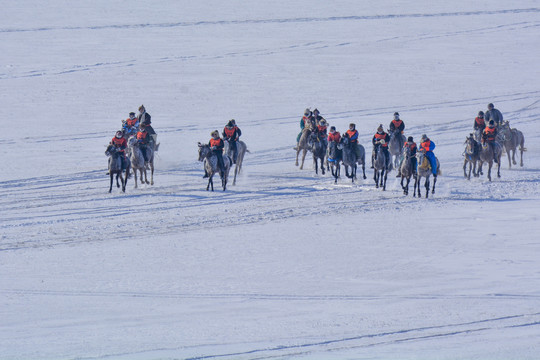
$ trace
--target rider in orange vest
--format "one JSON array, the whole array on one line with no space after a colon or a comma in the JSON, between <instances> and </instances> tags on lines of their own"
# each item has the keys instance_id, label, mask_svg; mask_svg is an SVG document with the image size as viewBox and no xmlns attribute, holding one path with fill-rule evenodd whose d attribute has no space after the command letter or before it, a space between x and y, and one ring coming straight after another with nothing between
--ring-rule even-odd
<instances>
[{"instance_id":1,"label":"rider in orange vest","mask_svg":"<svg viewBox=\"0 0 540 360\"><path fill-rule=\"evenodd\" d=\"M322 117L318 125L317 126L317 135L320 141L324 142L326 147L328 145L327 140L327 123L325 119L323 118Z\"/></svg>"},{"instance_id":2,"label":"rider in orange vest","mask_svg":"<svg viewBox=\"0 0 540 360\"><path fill-rule=\"evenodd\" d=\"M399 131L399 137L398 135L400 149L403 145L402 141L403 141L401 134L403 134L405 127L405 123L401 120L398 112L394 112L394 118L391 122L389 126L389 129L391 133L393 133L397 131Z\"/></svg>"},{"instance_id":3,"label":"rider in orange vest","mask_svg":"<svg viewBox=\"0 0 540 360\"><path fill-rule=\"evenodd\" d=\"M417 150L417 145L414 141L412 136L409 136L403 147L405 148L409 148L410 152L411 159L413 171L413 174L416 174L417 164L416 154ZM404 154L402 156L396 177L401 177L401 172L400 174L399 170L404 159L403 158Z\"/></svg>"},{"instance_id":4,"label":"rider in orange vest","mask_svg":"<svg viewBox=\"0 0 540 360\"><path fill-rule=\"evenodd\" d=\"M494 162L497 163L498 161L496 155L496 151L495 147L497 146L496 141L496 139L498 132L497 128L495 124L495 123L494 119L490 120L482 135L482 144L486 143L486 142L492 147L494 155Z\"/></svg>"},{"instance_id":5,"label":"rider in orange vest","mask_svg":"<svg viewBox=\"0 0 540 360\"><path fill-rule=\"evenodd\" d=\"M237 142L242 133L236 124L234 119L231 119L224 128L223 133L222 131L223 138L229 142L229 146L231 151L233 155L233 163L235 164L237 160L238 153L237 148Z\"/></svg>"},{"instance_id":6,"label":"rider in orange vest","mask_svg":"<svg viewBox=\"0 0 540 360\"><path fill-rule=\"evenodd\" d=\"M147 131L145 126L140 126L140 128L136 136L137 139L145 161L145 163L149 161L147 154L147 147L149 143L150 139L150 136Z\"/></svg>"},{"instance_id":7,"label":"rider in orange vest","mask_svg":"<svg viewBox=\"0 0 540 360\"><path fill-rule=\"evenodd\" d=\"M358 146L358 138L359 134L355 127L356 127L354 123L350 123L349 126L349 130L347 130L345 134L349 137L351 143L356 154L358 159L362 158L361 157L361 154L360 149Z\"/></svg>"},{"instance_id":8,"label":"rider in orange vest","mask_svg":"<svg viewBox=\"0 0 540 360\"><path fill-rule=\"evenodd\" d=\"M372 140L373 147L371 168L374 168L373 163L376 158L379 147L381 146L386 159L386 168L388 169L390 165L390 154L388 150L388 144L390 140L390 136L385 132L382 124L380 124Z\"/></svg>"},{"instance_id":9,"label":"rider in orange vest","mask_svg":"<svg viewBox=\"0 0 540 360\"><path fill-rule=\"evenodd\" d=\"M124 135L122 130L118 130L115 135L110 142L110 144L114 145L118 150L118 151L121 155L122 167L122 169L125 169L127 164L127 158L126 160L125 150L127 146L127 140L122 136Z\"/></svg>"},{"instance_id":10,"label":"rider in orange vest","mask_svg":"<svg viewBox=\"0 0 540 360\"><path fill-rule=\"evenodd\" d=\"M337 131L336 130L335 126L331 126L330 129L330 133L328 136L328 142L334 141L338 143L340 142L341 138L341 136L339 132Z\"/></svg>"},{"instance_id":11,"label":"rider in orange vest","mask_svg":"<svg viewBox=\"0 0 540 360\"><path fill-rule=\"evenodd\" d=\"M483 134L483 132L486 126L484 118L484 113L483 111L479 111L478 115L475 119L473 127L475 131L476 130L480 129L480 130Z\"/></svg>"},{"instance_id":12,"label":"rider in orange vest","mask_svg":"<svg viewBox=\"0 0 540 360\"><path fill-rule=\"evenodd\" d=\"M420 148L419 151L424 152L430 163L432 172L435 178L436 176L437 178L437 163L436 158L433 152L435 148L435 143L428 138L426 134L423 134L421 138Z\"/></svg>"},{"instance_id":13,"label":"rider in orange vest","mask_svg":"<svg viewBox=\"0 0 540 360\"><path fill-rule=\"evenodd\" d=\"M216 130L211 133L212 137L209 142L209 145L214 154L217 156L218 164L218 166L220 170L220 175L223 176L224 168L223 154L224 144L223 140L219 137L219 132Z\"/></svg>"}]
</instances>

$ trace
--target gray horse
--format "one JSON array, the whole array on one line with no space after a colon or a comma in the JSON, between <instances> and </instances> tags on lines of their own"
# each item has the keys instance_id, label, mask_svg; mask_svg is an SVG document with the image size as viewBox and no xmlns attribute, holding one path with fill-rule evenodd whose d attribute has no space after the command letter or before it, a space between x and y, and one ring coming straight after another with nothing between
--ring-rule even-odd
<instances>
[{"instance_id":1,"label":"gray horse","mask_svg":"<svg viewBox=\"0 0 540 360\"><path fill-rule=\"evenodd\" d=\"M340 170L342 159L342 153L341 144L335 141L331 141L328 146L328 156L327 158L330 165L332 175L335 180L335 184L337 184L337 180L340 175Z\"/></svg>"},{"instance_id":2,"label":"gray horse","mask_svg":"<svg viewBox=\"0 0 540 360\"><path fill-rule=\"evenodd\" d=\"M396 130L390 133L390 140L388 145L388 149L390 154L390 163L389 170L392 170L394 168L398 169L400 160L403 150L403 145L406 140L405 136L402 134L400 130Z\"/></svg>"},{"instance_id":3,"label":"gray horse","mask_svg":"<svg viewBox=\"0 0 540 360\"><path fill-rule=\"evenodd\" d=\"M208 175L208 184L206 190L208 191L210 187L213 192L214 190L213 181L213 177L215 173L219 173L218 157L213 153L208 144L201 144L199 141L198 145L199 149L199 155L198 160L203 162L206 171ZM224 171L221 177L223 191L225 191L229 174L230 168L232 164L232 159L228 155L223 154Z\"/></svg>"},{"instance_id":4,"label":"gray horse","mask_svg":"<svg viewBox=\"0 0 540 360\"><path fill-rule=\"evenodd\" d=\"M319 138L316 133L311 133L308 139L308 145L313 155L313 161L316 174L318 174L318 163L320 159L320 166L323 176L325 173L324 161L326 156L327 146L325 142Z\"/></svg>"},{"instance_id":5,"label":"gray horse","mask_svg":"<svg viewBox=\"0 0 540 360\"><path fill-rule=\"evenodd\" d=\"M418 165L417 172L417 177L415 183L415 193L417 188L417 193L419 198L421 197L420 184L421 177L425 177L425 181L424 186L426 190L426 197L427 199L429 194L430 188L430 177L432 174L432 170L429 161L425 156L424 152L417 152L416 156ZM440 174L440 164L438 158L436 158L437 174ZM437 177L434 177L433 183L432 194L434 194L437 180Z\"/></svg>"},{"instance_id":6,"label":"gray horse","mask_svg":"<svg viewBox=\"0 0 540 360\"><path fill-rule=\"evenodd\" d=\"M399 171L401 175L401 186L403 190L404 195L408 195L409 187L410 182L413 175L416 182L416 169L414 168L414 164L413 160L414 156L411 156L411 149L408 147L404 147L402 155L403 159L400 166ZM406 185L403 184L406 179ZM415 193L412 195L416 195Z\"/></svg>"},{"instance_id":7,"label":"gray horse","mask_svg":"<svg viewBox=\"0 0 540 360\"><path fill-rule=\"evenodd\" d=\"M514 165L518 165L515 159L516 151L519 145L520 155L520 166L523 167L523 152L526 151L524 144L524 137L523 133L515 128L511 129L508 121L503 121L499 127L499 132L498 137L501 141L507 154L510 169L513 162ZM511 157L510 152L513 152Z\"/></svg>"},{"instance_id":8,"label":"gray horse","mask_svg":"<svg viewBox=\"0 0 540 360\"><path fill-rule=\"evenodd\" d=\"M120 188L119 178L121 183L123 193L125 190L130 170L130 164L129 159L126 158L126 164L125 173L122 167L122 158L123 154L113 145L109 144L105 152L108 157L108 167L110 178L110 184L109 193L112 193L113 179L114 175L116 175L116 183L118 188Z\"/></svg>"},{"instance_id":9,"label":"gray horse","mask_svg":"<svg viewBox=\"0 0 540 360\"><path fill-rule=\"evenodd\" d=\"M475 139L472 133L466 139L465 144L465 149L463 153L464 159L463 169L464 173L464 177L470 180L471 174L471 170L474 177L479 177L479 171L477 171L477 162L479 165L480 159L480 145ZM466 169L468 164L469 166L468 174ZM478 164L478 168L480 167Z\"/></svg>"},{"instance_id":10,"label":"gray horse","mask_svg":"<svg viewBox=\"0 0 540 360\"><path fill-rule=\"evenodd\" d=\"M497 159L497 177L501 178L500 177L500 168L501 162L502 148L500 144L496 141L492 142L493 143L486 142L482 144L480 152L480 159L479 174L483 175L482 167L483 169L483 163L488 163L489 167L488 168L488 177L489 181L492 181L491 175L491 171L493 166L494 159Z\"/></svg>"},{"instance_id":11,"label":"gray horse","mask_svg":"<svg viewBox=\"0 0 540 360\"><path fill-rule=\"evenodd\" d=\"M139 171L141 184L145 183L148 184L150 183L147 177L147 170L144 159L142 151L138 142L136 138L130 137L128 141L128 152L131 163L131 166L133 171L135 186L133 187L138 188L137 179L137 171ZM144 174L144 180L142 179Z\"/></svg>"},{"instance_id":12,"label":"gray horse","mask_svg":"<svg viewBox=\"0 0 540 360\"><path fill-rule=\"evenodd\" d=\"M296 160L295 165L298 166L299 164L298 158L301 151L302 151L302 158L301 162L300 169L303 169L305 158L308 150L310 150L310 145L309 147L308 141L309 137L313 131L312 130L310 125L306 124L306 127L302 130L302 134L296 148Z\"/></svg>"},{"instance_id":13,"label":"gray horse","mask_svg":"<svg viewBox=\"0 0 540 360\"><path fill-rule=\"evenodd\" d=\"M377 150L376 156L373 163L374 169L374 180L376 184L376 188L382 187L384 192L386 188L386 183L388 174L386 158L382 146L379 146Z\"/></svg>"},{"instance_id":14,"label":"gray horse","mask_svg":"<svg viewBox=\"0 0 540 360\"><path fill-rule=\"evenodd\" d=\"M233 181L233 185L237 184L236 183L236 178L238 174L240 174L242 168L243 162L244 157L246 152L249 152L246 145L243 141L236 141L236 159L234 175ZM225 138L224 140L225 147L224 152L232 159L234 159L234 152L229 143Z\"/></svg>"}]
</instances>

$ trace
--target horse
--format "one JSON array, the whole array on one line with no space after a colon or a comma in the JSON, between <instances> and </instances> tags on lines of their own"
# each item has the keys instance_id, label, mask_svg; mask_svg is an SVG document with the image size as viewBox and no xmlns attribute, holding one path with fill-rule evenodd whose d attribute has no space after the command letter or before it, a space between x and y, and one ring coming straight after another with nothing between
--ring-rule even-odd
<instances>
[{"instance_id":1,"label":"horse","mask_svg":"<svg viewBox=\"0 0 540 360\"><path fill-rule=\"evenodd\" d=\"M384 153L382 145L377 148L376 157L373 164L374 168L374 180L376 184L376 188L382 187L384 192L386 188L386 184L388 172L387 165L386 157Z\"/></svg>"},{"instance_id":2,"label":"horse","mask_svg":"<svg viewBox=\"0 0 540 360\"><path fill-rule=\"evenodd\" d=\"M122 158L123 154L119 151L117 147L112 144L109 144L105 152L105 154L109 157L108 162L108 166L110 178L110 184L109 193L112 193L113 178L116 173L116 183L118 188L120 188L119 177L122 185L122 192L125 192L125 190L130 170L130 164L129 159L126 158L126 162L125 177L124 176L124 171L122 168Z\"/></svg>"},{"instance_id":3,"label":"horse","mask_svg":"<svg viewBox=\"0 0 540 360\"><path fill-rule=\"evenodd\" d=\"M523 152L526 151L524 144L524 137L523 133L515 128L511 129L508 121L503 121L499 127L499 132L498 137L501 141L507 154L510 169L513 162L514 165L518 165L515 159L516 151L519 145L520 155L520 166L523 167ZM510 152L512 152L512 156L510 156Z\"/></svg>"},{"instance_id":4,"label":"horse","mask_svg":"<svg viewBox=\"0 0 540 360\"><path fill-rule=\"evenodd\" d=\"M236 162L233 160L233 162L236 166L235 167L233 182L234 186L236 183L236 178L238 174L240 174L242 168L243 162L244 157L246 152L249 152L246 145L243 141L238 140L236 143ZM234 151L230 145L228 140L224 139L225 148L224 151L232 160L235 156Z\"/></svg>"},{"instance_id":5,"label":"horse","mask_svg":"<svg viewBox=\"0 0 540 360\"><path fill-rule=\"evenodd\" d=\"M136 138L130 137L128 141L128 152L131 163L131 167L133 171L135 184L134 188L138 188L137 179L137 171L139 171L141 184L145 183L150 184L148 180L147 173L147 169L145 163L144 157L139 143ZM153 178L151 183L153 186ZM149 150L147 149L147 155ZM143 173L144 175L144 181L143 178Z\"/></svg>"},{"instance_id":6,"label":"horse","mask_svg":"<svg viewBox=\"0 0 540 360\"><path fill-rule=\"evenodd\" d=\"M323 175L325 174L324 162L326 154L327 146L325 142L319 138L318 134L314 133L311 133L308 139L308 145L313 155L313 161L316 174L318 174L318 160L320 159L321 170Z\"/></svg>"},{"instance_id":7,"label":"horse","mask_svg":"<svg viewBox=\"0 0 540 360\"><path fill-rule=\"evenodd\" d=\"M298 166L299 164L298 158L301 150L303 152L302 157L300 169L303 169L304 161L308 150L310 150L310 145L309 147L308 141L309 137L313 131L310 125L306 124L305 128L302 130L302 134L296 148L296 160L295 165Z\"/></svg>"},{"instance_id":8,"label":"horse","mask_svg":"<svg viewBox=\"0 0 540 360\"><path fill-rule=\"evenodd\" d=\"M414 169L414 163L412 160L415 155L411 156L411 149L408 147L404 147L402 157L403 155L403 160L400 166L399 171L401 175L401 186L403 190L404 195L408 195L410 180L413 175L416 181L416 169ZM404 186L404 180L406 180L406 184Z\"/></svg>"},{"instance_id":9,"label":"horse","mask_svg":"<svg viewBox=\"0 0 540 360\"><path fill-rule=\"evenodd\" d=\"M201 144L199 141L198 145L199 149L199 154L198 161L204 162L203 163L206 171L208 175L208 184L206 190L208 191L210 187L213 192L214 190L213 181L213 177L215 173L219 173L218 157L213 153L208 144ZM220 174L222 183L223 191L225 191L229 174L230 168L232 164L232 160L226 153L223 157L224 169L223 174Z\"/></svg>"},{"instance_id":10,"label":"horse","mask_svg":"<svg viewBox=\"0 0 540 360\"><path fill-rule=\"evenodd\" d=\"M399 167L400 158L402 154L403 150L403 145L406 140L404 136L399 129L397 129L390 133L390 140L388 146L389 151L390 155L390 163L389 170L392 170L394 168L398 169Z\"/></svg>"},{"instance_id":11,"label":"horse","mask_svg":"<svg viewBox=\"0 0 540 360\"><path fill-rule=\"evenodd\" d=\"M463 154L465 158L464 160L463 169L464 173L464 177L470 180L471 174L471 169L474 177L479 177L479 171L477 171L477 164L480 160L480 147L479 143L475 140L474 135L471 133L469 137L466 138L465 144L465 149ZM468 174L466 170L467 164L469 165L469 169Z\"/></svg>"},{"instance_id":12,"label":"horse","mask_svg":"<svg viewBox=\"0 0 540 360\"><path fill-rule=\"evenodd\" d=\"M501 178L500 177L500 168L501 162L502 148L500 144L495 141L491 143L485 142L481 145L480 156L480 160L479 173L483 175L482 167L484 162L487 162L489 166L488 169L488 177L489 181L492 181L491 174L491 170L493 165L494 159L497 159L497 177Z\"/></svg>"},{"instance_id":13,"label":"horse","mask_svg":"<svg viewBox=\"0 0 540 360\"><path fill-rule=\"evenodd\" d=\"M357 166L357 155L353 147L353 143L351 143L350 139L346 133L341 139L340 142L342 146L342 163L345 167L346 177L350 178L354 184L356 178ZM349 166L351 169L351 173L349 176Z\"/></svg>"},{"instance_id":14,"label":"horse","mask_svg":"<svg viewBox=\"0 0 540 360\"><path fill-rule=\"evenodd\" d=\"M337 184L337 179L339 178L343 152L339 143L335 141L330 141L328 147L328 158L327 156L328 161L331 166L331 173L335 180L335 184Z\"/></svg>"},{"instance_id":15,"label":"horse","mask_svg":"<svg viewBox=\"0 0 540 360\"><path fill-rule=\"evenodd\" d=\"M418 197L421 198L420 183L421 177L425 177L425 181L424 186L426 189L426 197L427 199L429 194L430 188L430 177L432 174L432 170L430 166L430 162L429 161L423 152L418 152L416 153L418 167L417 168L417 175L415 183L415 192L418 191ZM432 194L434 195L437 178L435 175L433 182ZM440 165L439 161L436 157L437 174L440 174Z\"/></svg>"}]
</instances>

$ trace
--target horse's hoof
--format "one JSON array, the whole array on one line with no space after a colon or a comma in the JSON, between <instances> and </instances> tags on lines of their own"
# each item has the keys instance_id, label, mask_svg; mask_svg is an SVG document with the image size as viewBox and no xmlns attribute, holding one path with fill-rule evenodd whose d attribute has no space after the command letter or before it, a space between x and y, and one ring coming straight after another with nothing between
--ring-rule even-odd
<instances>
[{"instance_id":1,"label":"horse's hoof","mask_svg":"<svg viewBox=\"0 0 540 360\"><path fill-rule=\"evenodd\" d=\"M363 178L364 180L368 178L364 175Z\"/></svg>"},{"instance_id":2,"label":"horse's hoof","mask_svg":"<svg viewBox=\"0 0 540 360\"><path fill-rule=\"evenodd\" d=\"M154 183L155 182L151 181L150 185L154 185Z\"/></svg>"}]
</instances>

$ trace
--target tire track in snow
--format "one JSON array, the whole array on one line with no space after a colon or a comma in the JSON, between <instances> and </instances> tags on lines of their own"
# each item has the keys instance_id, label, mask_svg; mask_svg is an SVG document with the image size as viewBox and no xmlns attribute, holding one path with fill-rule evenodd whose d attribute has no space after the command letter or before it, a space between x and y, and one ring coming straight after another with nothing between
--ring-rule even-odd
<instances>
[{"instance_id":1,"label":"tire track in snow","mask_svg":"<svg viewBox=\"0 0 540 360\"><path fill-rule=\"evenodd\" d=\"M447 12L431 13L394 14L378 15L352 16L312 17L273 19L220 20L208 21L177 22L173 23L122 24L87 26L42 27L36 28L8 28L0 29L0 33L40 32L47 31L98 30L116 30L154 28L191 27L200 26L248 25L257 24L274 24L323 22L348 21L360 21L383 20L410 18L426 18L449 17L477 16L511 14L532 13L540 13L540 8L522 8L518 9L488 10L478 11Z\"/></svg>"}]
</instances>

